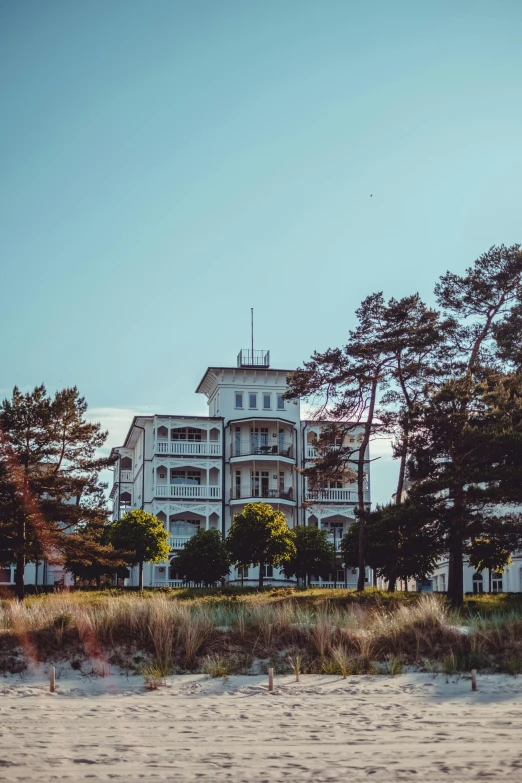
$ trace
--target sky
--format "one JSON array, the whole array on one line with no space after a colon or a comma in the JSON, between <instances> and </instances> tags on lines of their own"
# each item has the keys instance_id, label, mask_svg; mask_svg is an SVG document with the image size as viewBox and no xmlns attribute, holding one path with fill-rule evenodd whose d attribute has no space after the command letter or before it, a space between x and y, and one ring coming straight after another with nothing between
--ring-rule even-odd
<instances>
[{"instance_id":1,"label":"sky","mask_svg":"<svg viewBox=\"0 0 522 783\"><path fill-rule=\"evenodd\" d=\"M398 298L417 291L430 303L435 280L448 269L460 273L491 245L521 242L522 168L522 3L518 0L197 0L0 0L0 287L0 395L44 382L50 391L75 384L88 401L92 415L110 429L109 445L119 445L135 412L205 414L206 400L193 393L207 365L234 365L238 351L250 343L250 307L255 307L255 346L271 350L272 365L293 369L317 350L344 344L361 300L377 290ZM397 467L382 443L373 450L372 499L385 502L394 490Z\"/></svg>"}]
</instances>

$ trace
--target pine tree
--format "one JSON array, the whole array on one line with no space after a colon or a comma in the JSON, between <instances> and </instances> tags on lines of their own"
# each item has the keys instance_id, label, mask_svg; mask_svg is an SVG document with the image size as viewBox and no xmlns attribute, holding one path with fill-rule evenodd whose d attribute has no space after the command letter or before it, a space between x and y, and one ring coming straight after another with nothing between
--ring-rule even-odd
<instances>
[{"instance_id":1,"label":"pine tree","mask_svg":"<svg viewBox=\"0 0 522 783\"><path fill-rule=\"evenodd\" d=\"M24 572L27 561L51 557L59 559L64 536L78 525L107 514L104 492L105 485L99 482L99 472L110 464L110 460L97 456L97 451L105 442L107 435L98 424L86 420L87 404L75 388L65 389L50 397L42 384L24 395L15 387L11 400L5 399L0 406L0 526L0 540L4 540L4 558L8 555L16 564L16 594L21 600L24 595Z\"/></svg>"},{"instance_id":2,"label":"pine tree","mask_svg":"<svg viewBox=\"0 0 522 783\"><path fill-rule=\"evenodd\" d=\"M518 338L515 328L522 301L522 254L518 245L494 247L478 258L462 277L450 272L442 277L435 290L440 305L455 327L446 334L452 357L443 377L427 389L425 400L417 406L414 416L414 434L411 440L410 478L416 483L410 492L418 503L430 506L442 530L449 555L448 593L453 606L460 606L463 599L463 566L467 541L481 536L491 514L492 504L507 506L508 502L520 502L520 397L521 379L516 364Z\"/></svg>"}]
</instances>

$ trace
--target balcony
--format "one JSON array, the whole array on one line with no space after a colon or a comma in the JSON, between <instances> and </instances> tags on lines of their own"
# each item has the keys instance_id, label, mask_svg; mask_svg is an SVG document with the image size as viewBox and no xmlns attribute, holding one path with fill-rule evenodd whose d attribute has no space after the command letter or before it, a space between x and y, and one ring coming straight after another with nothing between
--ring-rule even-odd
<instances>
[{"instance_id":1,"label":"balcony","mask_svg":"<svg viewBox=\"0 0 522 783\"><path fill-rule=\"evenodd\" d=\"M241 440L234 440L231 445L231 457L253 456L268 457L280 456L284 458L293 459L293 445L291 441L279 441L272 443L264 443L254 439L243 439Z\"/></svg>"},{"instance_id":2,"label":"balcony","mask_svg":"<svg viewBox=\"0 0 522 783\"><path fill-rule=\"evenodd\" d=\"M222 448L220 442L206 441L183 441L179 440L175 441L161 440L156 440L156 453L186 456L221 456Z\"/></svg>"},{"instance_id":3,"label":"balcony","mask_svg":"<svg viewBox=\"0 0 522 783\"><path fill-rule=\"evenodd\" d=\"M126 482L131 483L133 480L133 475L132 470L122 470L120 474L121 478L121 482Z\"/></svg>"},{"instance_id":4,"label":"balcony","mask_svg":"<svg viewBox=\"0 0 522 783\"><path fill-rule=\"evenodd\" d=\"M306 454L306 459L316 459L319 455L317 447L314 445L306 445L305 456ZM327 447L327 451L338 451L342 446L332 444Z\"/></svg>"},{"instance_id":5,"label":"balcony","mask_svg":"<svg viewBox=\"0 0 522 783\"><path fill-rule=\"evenodd\" d=\"M357 490L352 490L344 488L326 488L317 490L307 489L306 494L306 501L339 502L348 502L357 503L358 499L358 494ZM369 490L364 490L364 501L369 503Z\"/></svg>"},{"instance_id":6,"label":"balcony","mask_svg":"<svg viewBox=\"0 0 522 783\"><path fill-rule=\"evenodd\" d=\"M234 485L231 489L231 500L237 500L253 498L264 500L276 499L277 500L294 502L294 494L293 487L288 487L284 489L273 486L243 484L241 485Z\"/></svg>"},{"instance_id":7,"label":"balcony","mask_svg":"<svg viewBox=\"0 0 522 783\"><path fill-rule=\"evenodd\" d=\"M159 484L155 486L154 496L157 497L195 499L221 499L222 495L221 486L207 485Z\"/></svg>"},{"instance_id":8,"label":"balcony","mask_svg":"<svg viewBox=\"0 0 522 783\"><path fill-rule=\"evenodd\" d=\"M175 550L182 549L186 544L193 536L181 536L177 535L169 534L169 545L171 550Z\"/></svg>"}]
</instances>

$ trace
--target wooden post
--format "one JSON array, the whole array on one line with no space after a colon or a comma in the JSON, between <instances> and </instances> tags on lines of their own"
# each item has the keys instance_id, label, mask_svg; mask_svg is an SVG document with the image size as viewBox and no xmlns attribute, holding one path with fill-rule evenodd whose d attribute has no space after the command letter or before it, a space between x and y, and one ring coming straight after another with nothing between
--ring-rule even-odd
<instances>
[{"instance_id":1,"label":"wooden post","mask_svg":"<svg viewBox=\"0 0 522 783\"><path fill-rule=\"evenodd\" d=\"M55 692L55 668L56 667L52 666L49 671L50 679L50 692L53 693Z\"/></svg>"},{"instance_id":2,"label":"wooden post","mask_svg":"<svg viewBox=\"0 0 522 783\"><path fill-rule=\"evenodd\" d=\"M472 669L471 672L472 687L472 691L477 691L476 671L475 669Z\"/></svg>"},{"instance_id":3,"label":"wooden post","mask_svg":"<svg viewBox=\"0 0 522 783\"><path fill-rule=\"evenodd\" d=\"M272 693L274 689L273 682L274 669L269 667L268 672L268 691Z\"/></svg>"}]
</instances>

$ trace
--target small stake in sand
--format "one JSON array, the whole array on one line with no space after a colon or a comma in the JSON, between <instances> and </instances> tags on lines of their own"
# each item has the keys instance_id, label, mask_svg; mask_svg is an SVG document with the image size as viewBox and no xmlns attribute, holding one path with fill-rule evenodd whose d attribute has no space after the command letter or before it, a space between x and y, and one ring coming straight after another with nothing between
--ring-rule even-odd
<instances>
[{"instance_id":1,"label":"small stake in sand","mask_svg":"<svg viewBox=\"0 0 522 783\"><path fill-rule=\"evenodd\" d=\"M273 683L274 669L269 667L268 672L268 690L269 692L273 692L274 688Z\"/></svg>"},{"instance_id":2,"label":"small stake in sand","mask_svg":"<svg viewBox=\"0 0 522 783\"><path fill-rule=\"evenodd\" d=\"M477 691L476 671L477 670L473 669L472 668L471 673L472 691Z\"/></svg>"},{"instance_id":3,"label":"small stake in sand","mask_svg":"<svg viewBox=\"0 0 522 783\"><path fill-rule=\"evenodd\" d=\"M55 667L50 667L49 676L50 674L50 692L53 693L55 692Z\"/></svg>"}]
</instances>

